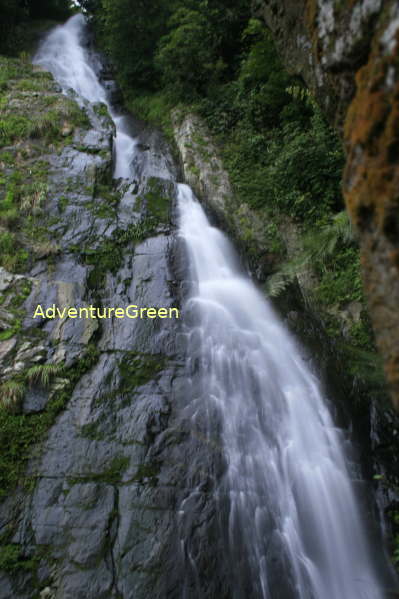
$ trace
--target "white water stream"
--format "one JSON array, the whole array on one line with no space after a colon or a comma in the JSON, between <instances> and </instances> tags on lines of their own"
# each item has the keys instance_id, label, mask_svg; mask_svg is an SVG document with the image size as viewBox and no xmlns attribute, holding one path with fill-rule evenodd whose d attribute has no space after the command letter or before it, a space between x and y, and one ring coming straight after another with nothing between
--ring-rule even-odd
<instances>
[{"instance_id":1,"label":"white water stream","mask_svg":"<svg viewBox=\"0 0 399 599\"><path fill-rule=\"evenodd\" d=\"M128 133L124 125L124 117L116 114L109 102L106 90L101 84L92 66L87 52L83 45L86 33L84 15L78 14L69 19L65 25L55 27L41 44L33 60L34 64L41 66L50 71L65 93L72 89L78 96L78 101L86 100L90 103L96 103L100 102L106 104L110 114L114 121L116 129L116 135L114 141L115 161L114 178L130 178L132 173L132 161L135 151L136 142Z\"/></svg>"},{"instance_id":2,"label":"white water stream","mask_svg":"<svg viewBox=\"0 0 399 599\"><path fill-rule=\"evenodd\" d=\"M216 411L221 423L221 440L227 463L226 486L230 501L228 538L232 547L238 545L250 569L253 582L252 596L264 599L281 599L277 588L270 588L271 544L285 563L292 597L299 599L381 599L385 596L381 589L360 515L344 450L343 434L334 424L316 377L312 374L295 342L285 329L265 299L248 278L241 274L234 251L226 237L210 224L202 208L186 185L180 184L178 188L178 205L180 217L180 234L186 242L193 286L186 310L195 312L197 318L189 333L190 338L200 339L200 364L203 380L199 409ZM123 126L123 118L116 115L108 101L106 92L96 75L83 44L85 33L83 16L77 15L50 33L41 45L34 62L50 70L65 91L71 88L86 101L106 103L115 121L117 132L115 143L115 177L133 178L132 165L137 143Z\"/></svg>"},{"instance_id":3,"label":"white water stream","mask_svg":"<svg viewBox=\"0 0 399 599\"><path fill-rule=\"evenodd\" d=\"M316 378L310 371L295 342L285 329L265 299L249 279L238 270L235 252L226 237L210 223L187 185L179 185L181 233L187 243L194 282L192 296L188 308L196 312L198 324L191 332L197 346L201 339L201 365L204 384L202 402L210 402L210 413L219 412L222 425L222 439L228 465L227 487L230 498L229 532L230 544L241 543L241 551L245 551L259 597L278 599L278 590L269 588L270 547L273 536L273 551L279 548L281 560L285 561L294 597L302 599L378 599L383 597L360 517L343 449L343 434L334 424Z\"/></svg>"}]
</instances>

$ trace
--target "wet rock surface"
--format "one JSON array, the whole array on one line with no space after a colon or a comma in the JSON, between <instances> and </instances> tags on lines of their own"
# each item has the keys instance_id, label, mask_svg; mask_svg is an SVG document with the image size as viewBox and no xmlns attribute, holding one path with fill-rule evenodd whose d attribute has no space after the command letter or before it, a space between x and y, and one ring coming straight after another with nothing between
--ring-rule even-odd
<instances>
[{"instance_id":1,"label":"wet rock surface","mask_svg":"<svg viewBox=\"0 0 399 599\"><path fill-rule=\"evenodd\" d=\"M227 172L220 157L219 152L203 119L194 113L182 114L177 109L172 113L173 132L185 181L190 185L212 217L227 232L231 235L245 256L251 270L255 274L258 281L264 282L276 265L276 257L270 246L270 236L268 232L269 220L264 212L255 210L245 203L237 201Z\"/></svg>"},{"instance_id":2,"label":"wet rock surface","mask_svg":"<svg viewBox=\"0 0 399 599\"><path fill-rule=\"evenodd\" d=\"M91 124L86 130L77 128L59 153L51 154L46 209L51 218L50 238L58 250L35 261L27 275L13 275L1 268L0 287L9 299L2 304L1 325L6 331L16 317L7 307L24 287L18 315L21 321L17 333L0 343L3 382L19 380L24 386L15 409L29 417L46 413L62 397L63 407L39 444L31 448L25 479L0 505L1 556L6 566L0 577L0 599L57 599L181 597L185 583L190 598L196 586L196 572L190 572L190 547L202 553L197 562L213 572L210 578L205 577L200 597L228 596L217 592L218 545L211 548L204 531L218 528L210 495L215 467L214 455L189 417L196 370L188 380L184 360L184 332L178 319L148 319L34 318L36 307L125 307L132 304L144 307L181 308L186 272L182 248L175 234L176 170L168 150L159 134L130 122L139 135L140 152L137 157L137 180L112 183L112 126L108 116L86 107ZM189 497L190 511L180 508Z\"/></svg>"}]
</instances>

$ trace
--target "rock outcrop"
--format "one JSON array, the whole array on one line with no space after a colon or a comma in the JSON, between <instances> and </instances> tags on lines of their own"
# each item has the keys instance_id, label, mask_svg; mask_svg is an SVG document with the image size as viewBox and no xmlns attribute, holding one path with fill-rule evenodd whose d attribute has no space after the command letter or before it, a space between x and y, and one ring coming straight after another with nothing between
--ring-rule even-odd
<instances>
[{"instance_id":1,"label":"rock outcrop","mask_svg":"<svg viewBox=\"0 0 399 599\"><path fill-rule=\"evenodd\" d=\"M137 180L112 182L112 125L104 105L86 106L77 125L61 124L57 145L34 153L35 139L23 131L17 145L30 155L29 169L45 162L46 192L39 217L47 247L34 249L16 274L0 268L1 311L0 316L1 403L0 580L0 599L88 599L180 597L185 584L187 596L193 596L197 573L191 566L191 554L202 571L202 598L224 597L222 578L215 575L223 555L217 540L218 521L211 491L220 454L190 419L190 402L195 393L195 368L187 375L184 357L184 337L179 320L112 318L33 318L37 307L125 308L130 304L145 307L181 307L186 268L175 230L176 171L168 149L159 134L132 121L131 126L139 138L140 151L136 158ZM43 105L69 102L46 73L47 91L41 91ZM10 144L6 176L12 183L17 164L9 157L19 150ZM14 106L13 118L30 109L23 95ZM26 67L24 87L33 85L30 65ZM212 564L212 576L205 575Z\"/></svg>"},{"instance_id":2,"label":"rock outcrop","mask_svg":"<svg viewBox=\"0 0 399 599\"><path fill-rule=\"evenodd\" d=\"M399 206L398 201L399 169L399 73L398 69L399 35L399 7L396 0L361 0L346 2L335 0L255 0L253 6L255 15L262 17L272 32L288 69L301 76L313 92L329 118L342 132L346 146L347 162L343 180L345 198L351 218L359 233L365 285L378 346L384 359L387 378L390 384L395 405L399 406L399 247Z\"/></svg>"},{"instance_id":3,"label":"rock outcrop","mask_svg":"<svg viewBox=\"0 0 399 599\"><path fill-rule=\"evenodd\" d=\"M275 266L276 262L276 255L271 246L270 229L271 224L264 212L255 210L245 203L238 202L232 188L228 174L221 159L219 150L215 144L205 122L197 115L192 113L184 114L177 109L172 112L174 139L178 150L185 181L189 184L204 204L240 247L251 269L259 281L264 282Z\"/></svg>"}]
</instances>

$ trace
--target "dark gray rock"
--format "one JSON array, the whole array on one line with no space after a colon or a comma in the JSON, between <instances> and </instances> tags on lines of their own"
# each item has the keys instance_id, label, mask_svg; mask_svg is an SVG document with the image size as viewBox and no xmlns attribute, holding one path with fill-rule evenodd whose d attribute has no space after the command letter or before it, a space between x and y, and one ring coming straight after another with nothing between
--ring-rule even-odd
<instances>
[{"instance_id":1,"label":"dark gray rock","mask_svg":"<svg viewBox=\"0 0 399 599\"><path fill-rule=\"evenodd\" d=\"M112 128L102 112L89 108L92 130L75 130L73 144L51 157L47 210L52 219L51 234L59 250L35 262L31 272L32 290L24 305L21 339L2 348L7 364L13 355L24 368L41 362L64 363L67 370L45 388L39 385L30 388L24 398L23 409L28 415L42 411L65 390L71 372L80 368L89 347L98 349L98 361L80 376L65 407L38 448L34 449L26 474L36 482L33 491L18 490L0 506L0 531L11 525L7 538L36 563L31 572L17 570L2 579L0 599L12 598L25 599L137 599L181 597L184 585L190 590L193 581L189 553L204 552L198 558L199 567L214 567L215 574L205 576L201 597L210 599L218 596L219 573L222 569L218 544L208 545L207 528L217 528L214 504L208 491L213 484L205 472L215 472L214 456L190 420L190 404L195 376L187 379L184 362L185 337L178 319L85 319L33 318L36 306L81 307L92 305L107 307L169 307L181 305L185 267L174 229L177 169L161 136L132 119L130 126L139 139L136 180L111 184L112 159L109 144ZM144 198L155 182L163 198L170 198L169 218L162 218L144 237L121 240L121 234L148 218L149 210ZM0 283L5 289L14 284L12 276L1 272ZM30 343L31 330L40 336L40 343ZM191 514L183 505L193 507Z\"/></svg>"}]
</instances>

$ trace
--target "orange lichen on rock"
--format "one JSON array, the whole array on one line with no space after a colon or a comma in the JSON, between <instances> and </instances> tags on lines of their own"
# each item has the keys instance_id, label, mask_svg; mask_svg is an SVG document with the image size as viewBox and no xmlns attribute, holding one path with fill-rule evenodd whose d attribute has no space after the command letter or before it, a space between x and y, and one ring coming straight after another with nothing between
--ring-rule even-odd
<instances>
[{"instance_id":1,"label":"orange lichen on rock","mask_svg":"<svg viewBox=\"0 0 399 599\"><path fill-rule=\"evenodd\" d=\"M357 91L348 111L344 131L348 156L344 179L344 192L348 208L353 221L359 232L365 286L367 293L378 346L384 358L386 374L391 387L395 405L399 407L399 194L399 79L398 75L399 63L397 54L385 55L377 33L367 64L361 68L356 77Z\"/></svg>"}]
</instances>

